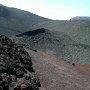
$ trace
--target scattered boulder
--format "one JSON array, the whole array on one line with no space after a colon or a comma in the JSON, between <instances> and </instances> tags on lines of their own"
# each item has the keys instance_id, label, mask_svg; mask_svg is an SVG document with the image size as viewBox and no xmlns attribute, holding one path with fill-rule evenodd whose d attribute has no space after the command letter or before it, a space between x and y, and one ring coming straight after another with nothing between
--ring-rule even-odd
<instances>
[{"instance_id":1,"label":"scattered boulder","mask_svg":"<svg viewBox=\"0 0 90 90\"><path fill-rule=\"evenodd\" d=\"M37 50L32 50L35 52L37 52Z\"/></svg>"},{"instance_id":2,"label":"scattered boulder","mask_svg":"<svg viewBox=\"0 0 90 90\"><path fill-rule=\"evenodd\" d=\"M75 63L72 63L73 66L75 66Z\"/></svg>"}]
</instances>

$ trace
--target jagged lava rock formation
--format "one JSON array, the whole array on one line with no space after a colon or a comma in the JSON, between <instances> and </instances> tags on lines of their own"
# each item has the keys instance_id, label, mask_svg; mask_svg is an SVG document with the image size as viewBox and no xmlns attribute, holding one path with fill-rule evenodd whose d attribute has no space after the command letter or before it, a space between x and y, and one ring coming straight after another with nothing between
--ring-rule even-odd
<instances>
[{"instance_id":1,"label":"jagged lava rock formation","mask_svg":"<svg viewBox=\"0 0 90 90\"><path fill-rule=\"evenodd\" d=\"M15 43L10 40L12 39L10 39L5 36L0 34L0 90L39 90L40 85L41 87L40 82L38 78L35 74L33 69L32 64L31 58L25 50L22 45L15 44Z\"/></svg>"}]
</instances>

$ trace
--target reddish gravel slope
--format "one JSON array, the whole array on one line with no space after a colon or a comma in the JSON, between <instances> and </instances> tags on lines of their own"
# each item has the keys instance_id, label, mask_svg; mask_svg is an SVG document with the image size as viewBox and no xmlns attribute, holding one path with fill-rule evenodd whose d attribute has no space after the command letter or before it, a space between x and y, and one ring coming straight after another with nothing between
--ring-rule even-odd
<instances>
[{"instance_id":1,"label":"reddish gravel slope","mask_svg":"<svg viewBox=\"0 0 90 90\"><path fill-rule=\"evenodd\" d=\"M90 75L90 64L77 64L75 67L84 73L88 75Z\"/></svg>"},{"instance_id":2,"label":"reddish gravel slope","mask_svg":"<svg viewBox=\"0 0 90 90\"><path fill-rule=\"evenodd\" d=\"M26 49L29 53L31 57L32 55L33 61L33 67L35 68L36 72L39 77L41 81L41 86L42 84L41 90L90 90L90 79L89 75L84 74L84 73L74 66L73 66L66 62L62 60L61 60L55 56L52 52L43 52L37 51L39 52L34 52L30 50Z\"/></svg>"}]
</instances>

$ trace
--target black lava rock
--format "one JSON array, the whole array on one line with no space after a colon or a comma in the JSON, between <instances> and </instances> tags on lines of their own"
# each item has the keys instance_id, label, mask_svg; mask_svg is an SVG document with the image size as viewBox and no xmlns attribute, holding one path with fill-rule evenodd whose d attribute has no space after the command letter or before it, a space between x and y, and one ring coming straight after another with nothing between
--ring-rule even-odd
<instances>
[{"instance_id":1,"label":"black lava rock","mask_svg":"<svg viewBox=\"0 0 90 90\"><path fill-rule=\"evenodd\" d=\"M40 84L40 82L38 78L32 74L35 72L33 72L32 61L31 57L29 55L25 50L22 45L16 44L13 42L12 41L12 40L3 35L0 35L0 90L39 90ZM33 78L32 80L33 76L35 77L34 80Z\"/></svg>"}]
</instances>

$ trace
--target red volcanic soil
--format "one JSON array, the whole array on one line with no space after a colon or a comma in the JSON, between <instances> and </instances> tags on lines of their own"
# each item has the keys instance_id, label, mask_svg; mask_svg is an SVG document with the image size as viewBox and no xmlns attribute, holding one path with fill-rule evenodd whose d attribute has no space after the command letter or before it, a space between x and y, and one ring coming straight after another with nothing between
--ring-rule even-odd
<instances>
[{"instance_id":1,"label":"red volcanic soil","mask_svg":"<svg viewBox=\"0 0 90 90\"><path fill-rule=\"evenodd\" d=\"M75 65L76 68L85 73L90 75L90 64L79 64Z\"/></svg>"},{"instance_id":2,"label":"red volcanic soil","mask_svg":"<svg viewBox=\"0 0 90 90\"><path fill-rule=\"evenodd\" d=\"M83 70L82 72L79 68L78 70L78 66L74 65L76 66L74 66L65 61L60 59L61 58L57 58L57 56L52 52L45 52L37 51L39 52L34 52L30 50L26 49L29 53L32 58L33 66L35 70L36 73L40 79L41 83L41 85L42 85L40 90L90 90L90 75L89 75L85 73L84 75Z\"/></svg>"}]
</instances>

